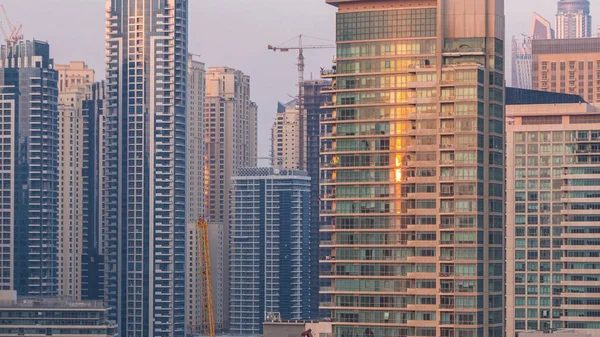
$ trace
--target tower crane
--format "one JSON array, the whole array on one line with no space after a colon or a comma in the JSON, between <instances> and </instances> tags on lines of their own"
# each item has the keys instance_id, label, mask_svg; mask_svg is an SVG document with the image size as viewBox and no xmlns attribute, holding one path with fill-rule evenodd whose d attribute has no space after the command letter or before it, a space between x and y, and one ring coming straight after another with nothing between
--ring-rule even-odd
<instances>
[{"instance_id":1,"label":"tower crane","mask_svg":"<svg viewBox=\"0 0 600 337\"><path fill-rule=\"evenodd\" d=\"M215 337L215 323L213 302L212 293L212 281L210 257L208 229L208 223L203 219L199 219L197 222L198 248L199 254L199 262L201 289L200 288L203 311L202 309L201 328L203 336L210 337Z\"/></svg>"},{"instance_id":2,"label":"tower crane","mask_svg":"<svg viewBox=\"0 0 600 337\"><path fill-rule=\"evenodd\" d=\"M3 23L0 23L0 27L4 36L6 42L8 46L16 44L19 41L23 39L22 29L23 27L20 23L18 26L13 24L10 20L4 5L0 5L0 7L2 10L4 19L8 26L9 31L6 31Z\"/></svg>"},{"instance_id":3,"label":"tower crane","mask_svg":"<svg viewBox=\"0 0 600 337\"><path fill-rule=\"evenodd\" d=\"M306 139L305 134L305 117L303 95L304 87L303 89L305 64L304 51L306 49L336 49L336 44L310 45L303 45L303 35L301 34L289 40L278 46L268 45L268 49L277 52L288 52L291 50L298 50L298 56L297 62L298 72L298 106L300 142L299 147L299 156L301 161L300 169L306 170L305 143ZM296 46L285 46L288 42L297 39L298 43Z\"/></svg>"}]
</instances>

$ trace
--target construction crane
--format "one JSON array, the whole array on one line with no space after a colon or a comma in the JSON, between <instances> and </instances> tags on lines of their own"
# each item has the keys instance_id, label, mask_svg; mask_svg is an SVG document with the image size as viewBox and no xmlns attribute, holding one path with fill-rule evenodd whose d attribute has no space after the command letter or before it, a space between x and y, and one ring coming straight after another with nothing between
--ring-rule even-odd
<instances>
[{"instance_id":1,"label":"construction crane","mask_svg":"<svg viewBox=\"0 0 600 337\"><path fill-rule=\"evenodd\" d=\"M10 20L4 5L0 5L0 7L2 10L4 19L8 26L8 31L4 28L4 23L0 23L0 27L4 36L7 46L11 46L15 44L19 41L23 39L22 28L24 27L20 24L15 26Z\"/></svg>"},{"instance_id":2,"label":"construction crane","mask_svg":"<svg viewBox=\"0 0 600 337\"><path fill-rule=\"evenodd\" d=\"M298 50L298 56L297 64L298 70L298 106L300 142L299 147L300 169L306 170L305 145L305 133L304 129L305 119L304 105L303 98L304 100L303 90L305 62L304 53L304 49L336 49L336 44L312 45L303 45L303 35L301 34L289 40L278 46L268 45L268 49L277 52L288 52L291 50ZM284 46L294 39L298 39L298 45L294 46Z\"/></svg>"},{"instance_id":3,"label":"construction crane","mask_svg":"<svg viewBox=\"0 0 600 337\"><path fill-rule=\"evenodd\" d=\"M199 219L197 222L198 248L199 254L199 262L201 289L200 288L203 311L201 321L202 327L201 331L204 336L211 337L215 337L215 323L213 302L212 293L212 281L210 257L208 230L208 223L203 219Z\"/></svg>"}]
</instances>

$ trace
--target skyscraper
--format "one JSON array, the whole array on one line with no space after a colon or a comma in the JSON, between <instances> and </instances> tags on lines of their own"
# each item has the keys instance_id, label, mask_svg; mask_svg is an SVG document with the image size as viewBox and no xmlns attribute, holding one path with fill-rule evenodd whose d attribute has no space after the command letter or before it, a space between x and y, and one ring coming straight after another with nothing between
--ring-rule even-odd
<instances>
[{"instance_id":1,"label":"skyscraper","mask_svg":"<svg viewBox=\"0 0 600 337\"><path fill-rule=\"evenodd\" d=\"M187 159L186 188L187 192L186 217L187 228L186 233L186 309L186 334L200 333L201 302L198 245L196 225L198 220L204 217L205 190L204 186L205 164L205 141L204 137L205 121L205 72L204 63L193 60L191 54L188 61L188 84L187 127Z\"/></svg>"},{"instance_id":2,"label":"skyscraper","mask_svg":"<svg viewBox=\"0 0 600 337\"><path fill-rule=\"evenodd\" d=\"M110 305L117 309L115 318L118 322L121 336L136 337L157 336L185 336L185 262L186 204L186 123L188 52L188 0L107 0L106 29L107 95L105 111L106 154L103 171L104 204L103 217L107 241L107 251L105 264L106 296Z\"/></svg>"},{"instance_id":3,"label":"skyscraper","mask_svg":"<svg viewBox=\"0 0 600 337\"><path fill-rule=\"evenodd\" d=\"M67 65L56 65L55 68L58 72L59 102L59 171L58 190L59 194L58 213L58 294L76 300L82 300L82 260L85 247L83 240L84 230L83 222L87 213L84 209L84 201L89 191L84 189L83 167L84 155L88 155L84 148L84 132L86 132L84 124L83 105L94 79L94 71L88 68L84 62L72 62Z\"/></svg>"},{"instance_id":4,"label":"skyscraper","mask_svg":"<svg viewBox=\"0 0 600 337\"><path fill-rule=\"evenodd\" d=\"M332 120L322 120L321 155L322 231L332 233L331 241L322 241L321 246L331 248L331 254L321 261L332 268L321 277L331 279L331 287L320 290L331 295L331 302L321 303L321 309L332 309L334 336L442 336L481 337L504 336L504 87L504 1L328 0L337 7L337 63L335 69L323 71L324 77L333 79Z\"/></svg>"},{"instance_id":5,"label":"skyscraper","mask_svg":"<svg viewBox=\"0 0 600 337\"><path fill-rule=\"evenodd\" d=\"M579 329L600 329L600 318L597 314L600 301L598 286L600 282L600 254L597 248L600 243L600 226L598 226L600 202L598 191L600 184L600 107L582 103L580 96L550 93L546 93L547 98L535 93L529 96L542 98L525 102L519 101L507 102L507 220L506 237L507 336L514 336L517 332L558 328Z\"/></svg>"},{"instance_id":6,"label":"skyscraper","mask_svg":"<svg viewBox=\"0 0 600 337\"><path fill-rule=\"evenodd\" d=\"M590 13L590 4L589 0L560 0L558 3L558 11L556 17L556 36L558 39L583 38L592 36L592 19Z\"/></svg>"},{"instance_id":7,"label":"skyscraper","mask_svg":"<svg viewBox=\"0 0 600 337\"><path fill-rule=\"evenodd\" d=\"M310 290L310 179L305 171L281 170L273 168L240 168L232 179L231 208L232 213L230 235L230 332L244 336L262 335L262 323L270 317L277 317L283 320L307 319L310 314L310 303L307 299Z\"/></svg>"},{"instance_id":8,"label":"skyscraper","mask_svg":"<svg viewBox=\"0 0 600 337\"><path fill-rule=\"evenodd\" d=\"M83 213L82 232L82 243L83 247L81 265L81 296L83 300L104 300L104 261L106 237L101 226L101 213L102 183L101 176L103 159L102 154L104 134L103 132L104 120L105 82L101 81L89 85L83 104L82 114L83 130L83 160L80 164L82 171L82 187L83 191L82 206Z\"/></svg>"},{"instance_id":9,"label":"skyscraper","mask_svg":"<svg viewBox=\"0 0 600 337\"><path fill-rule=\"evenodd\" d=\"M300 154L297 147L300 146L300 129L299 125L300 119L296 98L288 103L283 104L279 102L276 116L271 131L272 135L271 142L271 152L273 159L272 164L277 167L288 169L300 169L301 161Z\"/></svg>"},{"instance_id":10,"label":"skyscraper","mask_svg":"<svg viewBox=\"0 0 600 337\"><path fill-rule=\"evenodd\" d=\"M513 36L512 43L512 86L518 88L527 89L531 89L532 85L532 75L531 71L532 67L532 43L530 37L523 37L521 38Z\"/></svg>"},{"instance_id":11,"label":"skyscraper","mask_svg":"<svg viewBox=\"0 0 600 337\"><path fill-rule=\"evenodd\" d=\"M551 26L550 22L545 19L538 14L534 12L532 20L530 36L524 36L521 38L513 36L512 45L512 87L526 89L532 89L532 39L554 39L554 31Z\"/></svg>"},{"instance_id":12,"label":"skyscraper","mask_svg":"<svg viewBox=\"0 0 600 337\"><path fill-rule=\"evenodd\" d=\"M538 13L534 12L533 15L531 30L531 39L555 39L555 32L551 25L549 21L539 15Z\"/></svg>"},{"instance_id":13,"label":"skyscraper","mask_svg":"<svg viewBox=\"0 0 600 337\"><path fill-rule=\"evenodd\" d=\"M250 100L250 77L235 69L224 67L209 68L206 77L206 111L205 128L206 150L206 183L205 216L209 226L211 264L213 279L213 296L216 324L218 330L227 330L229 326L229 263L228 259L229 243L230 205L229 196L231 189L231 178L239 167L256 167L257 155L257 126L256 122L257 114L257 105Z\"/></svg>"},{"instance_id":14,"label":"skyscraper","mask_svg":"<svg viewBox=\"0 0 600 337\"><path fill-rule=\"evenodd\" d=\"M53 68L53 61L50 57L50 48L47 43L38 41L23 41L0 48L0 107L1 123L2 161L0 187L3 198L0 204L0 233L3 239L0 245L2 249L0 268L0 290L17 290L20 295L39 295L50 296L58 294L58 150L59 143L58 126L58 107L57 73Z\"/></svg>"},{"instance_id":15,"label":"skyscraper","mask_svg":"<svg viewBox=\"0 0 600 337\"><path fill-rule=\"evenodd\" d=\"M320 198L319 195L320 171L320 121L330 117L331 111L321 107L327 102L331 102L331 94L324 91L331 88L331 81L325 80L308 80L303 83L303 106L305 115L306 127L306 169L311 179L311 204L310 237L311 235L310 248L311 253L310 262L311 291L309 300L311 308L311 319L321 319L322 317L319 312L319 293L318 291L320 282L319 275L320 267L327 268L329 266L320 266L318 257L322 256L319 246L319 239L320 235L319 228L320 224L319 211ZM324 279L324 284L329 285L328 281Z\"/></svg>"}]
</instances>

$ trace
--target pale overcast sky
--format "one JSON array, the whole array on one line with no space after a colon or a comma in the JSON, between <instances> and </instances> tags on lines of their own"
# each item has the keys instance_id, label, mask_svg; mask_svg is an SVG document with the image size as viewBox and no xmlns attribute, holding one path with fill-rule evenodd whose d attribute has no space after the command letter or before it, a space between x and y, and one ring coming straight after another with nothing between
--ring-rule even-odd
<instances>
[{"instance_id":1,"label":"pale overcast sky","mask_svg":"<svg viewBox=\"0 0 600 337\"><path fill-rule=\"evenodd\" d=\"M190 51L202 55L201 60L209 66L230 66L241 70L252 77L251 98L259 104L259 151L262 156L268 155L270 144L269 136L277 101L287 101L297 90L295 86L297 75L295 63L297 53L277 53L267 50L267 44L279 44L299 34L303 34L334 41L334 8L325 4L325 0L190 0ZM104 0L2 0L12 21L23 23L25 38L48 41L51 46L51 53L57 63L66 63L70 60L83 60L96 70L97 77L104 78ZM506 0L507 46L510 47L510 36L529 32L532 12L536 11L554 24L557 0ZM309 50L305 52L306 62L306 79L317 78L320 66L330 66L334 50ZM600 18L600 0L591 0L594 19L594 33ZM319 44L323 42L307 39L306 43ZM507 56L507 66L511 60Z\"/></svg>"}]
</instances>

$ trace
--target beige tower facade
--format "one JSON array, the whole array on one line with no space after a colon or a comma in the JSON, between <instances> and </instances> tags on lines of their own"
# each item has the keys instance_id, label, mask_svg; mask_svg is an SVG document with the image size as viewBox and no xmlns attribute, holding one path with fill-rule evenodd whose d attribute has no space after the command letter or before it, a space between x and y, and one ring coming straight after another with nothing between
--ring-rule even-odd
<instances>
[{"instance_id":1,"label":"beige tower facade","mask_svg":"<svg viewBox=\"0 0 600 337\"><path fill-rule=\"evenodd\" d=\"M229 244L229 215L230 205L229 196L232 186L231 178L238 167L256 167L257 155L257 105L250 100L250 77L238 70L226 67L215 67L208 69L206 76L206 100L205 123L206 157L206 182L205 217L209 224L211 262L213 279L213 298L217 330L227 330L229 325L229 295L228 278L229 264L228 260Z\"/></svg>"},{"instance_id":2,"label":"beige tower facade","mask_svg":"<svg viewBox=\"0 0 600 337\"><path fill-rule=\"evenodd\" d=\"M186 212L187 229L186 234L186 304L186 334L193 334L200 333L201 315L200 279L198 253L197 220L204 217L204 203L205 191L204 187L205 163L205 141L204 137L205 121L205 64L194 60L192 54L188 59L188 82L187 131L186 143L187 152L186 195L187 193Z\"/></svg>"},{"instance_id":3,"label":"beige tower facade","mask_svg":"<svg viewBox=\"0 0 600 337\"><path fill-rule=\"evenodd\" d=\"M84 178L82 173L84 156L84 130L83 103L91 85L94 81L94 71L88 68L84 62L77 61L66 65L56 65L59 75L59 192L58 217L59 221L58 250L59 295L78 300L82 300L82 261L84 246L83 234L84 210Z\"/></svg>"},{"instance_id":4,"label":"beige tower facade","mask_svg":"<svg viewBox=\"0 0 600 337\"><path fill-rule=\"evenodd\" d=\"M333 336L378 336L504 337L504 42L504 0L328 0L339 9L336 18L337 63L334 69L323 71L323 76L332 79L331 117L321 121L321 235L331 237L321 242L321 248L332 251L321 262L331 269L321 274L322 294L330 296L330 300L321 304L321 309L332 310Z\"/></svg>"},{"instance_id":5,"label":"beige tower facade","mask_svg":"<svg viewBox=\"0 0 600 337\"><path fill-rule=\"evenodd\" d=\"M56 65L55 68L59 73L59 78L58 82L59 92L69 92L73 88L77 88L85 85L94 82L95 71L92 69L90 69L86 63L82 61L72 61L68 64L64 65Z\"/></svg>"},{"instance_id":6,"label":"beige tower facade","mask_svg":"<svg viewBox=\"0 0 600 337\"><path fill-rule=\"evenodd\" d=\"M294 100L285 104L279 103L277 113L271 130L272 136L271 154L273 158L273 166L288 169L300 169L302 159L297 148L301 145L300 138L300 129L299 124L300 120L299 111L297 107L297 101Z\"/></svg>"},{"instance_id":7,"label":"beige tower facade","mask_svg":"<svg viewBox=\"0 0 600 337\"><path fill-rule=\"evenodd\" d=\"M507 337L527 331L558 329L600 329L600 295L598 291L600 283L600 228L598 224L600 214L600 106L578 103L576 98L566 103L560 101L525 104L507 105L507 175L506 284L507 300L506 321Z\"/></svg>"}]
</instances>

